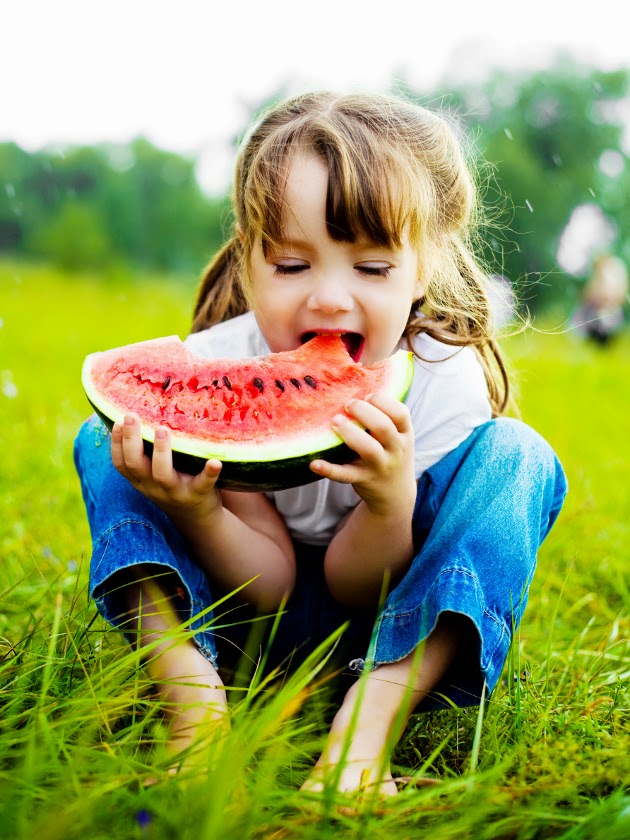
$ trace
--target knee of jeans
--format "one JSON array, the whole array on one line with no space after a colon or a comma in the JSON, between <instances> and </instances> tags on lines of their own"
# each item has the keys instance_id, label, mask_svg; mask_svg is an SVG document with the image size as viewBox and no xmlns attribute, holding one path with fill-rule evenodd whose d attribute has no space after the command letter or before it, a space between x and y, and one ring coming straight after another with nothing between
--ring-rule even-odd
<instances>
[{"instance_id":1,"label":"knee of jeans","mask_svg":"<svg viewBox=\"0 0 630 840\"><path fill-rule=\"evenodd\" d=\"M81 482L82 489L85 499L92 498L103 474L103 470L111 467L111 456L110 437L108 429L96 415L92 415L82 425L74 441L73 456L76 470Z\"/></svg>"},{"instance_id":2,"label":"knee of jeans","mask_svg":"<svg viewBox=\"0 0 630 840\"><path fill-rule=\"evenodd\" d=\"M568 489L567 480L562 465L550 444L537 432L522 421L512 418L501 417L488 422L483 431L485 442L492 450L492 457L501 459L506 466L519 473L525 480L528 478L542 489L549 520L549 528L557 516L562 505Z\"/></svg>"},{"instance_id":3,"label":"knee of jeans","mask_svg":"<svg viewBox=\"0 0 630 840\"><path fill-rule=\"evenodd\" d=\"M77 469L82 461L96 451L100 451L105 444L105 451L109 452L109 440L110 434L108 429L96 414L92 414L81 426L74 442L74 458Z\"/></svg>"},{"instance_id":4,"label":"knee of jeans","mask_svg":"<svg viewBox=\"0 0 630 840\"><path fill-rule=\"evenodd\" d=\"M557 459L551 447L543 437L531 427L519 420L512 418L500 417L486 423L482 430L484 444L492 450L495 457L525 465L532 461L543 466L551 471L555 471L555 463Z\"/></svg>"}]
</instances>

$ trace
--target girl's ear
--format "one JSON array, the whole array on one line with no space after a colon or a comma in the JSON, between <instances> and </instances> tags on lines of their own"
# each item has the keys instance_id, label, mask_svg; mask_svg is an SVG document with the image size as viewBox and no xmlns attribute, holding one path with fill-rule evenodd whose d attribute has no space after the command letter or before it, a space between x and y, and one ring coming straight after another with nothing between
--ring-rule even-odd
<instances>
[{"instance_id":1,"label":"girl's ear","mask_svg":"<svg viewBox=\"0 0 630 840\"><path fill-rule=\"evenodd\" d=\"M240 224L236 224L236 233L241 244L242 245L244 244L245 236L244 232Z\"/></svg>"},{"instance_id":2,"label":"girl's ear","mask_svg":"<svg viewBox=\"0 0 630 840\"><path fill-rule=\"evenodd\" d=\"M424 296L424 284L422 278L418 278L416 283L414 295L414 300L418 300Z\"/></svg>"}]
</instances>

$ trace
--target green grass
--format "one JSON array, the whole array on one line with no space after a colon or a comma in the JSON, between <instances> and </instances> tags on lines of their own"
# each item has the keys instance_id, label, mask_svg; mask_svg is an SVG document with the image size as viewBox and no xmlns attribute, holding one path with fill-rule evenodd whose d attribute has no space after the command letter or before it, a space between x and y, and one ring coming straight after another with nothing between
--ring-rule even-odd
<instances>
[{"instance_id":1,"label":"green grass","mask_svg":"<svg viewBox=\"0 0 630 840\"><path fill-rule=\"evenodd\" d=\"M187 331L195 283L145 278L127 286L105 285L96 277L64 277L44 268L4 264L0 266L0 555L2 562L0 626L0 837L36 838L246 838L396 837L401 838L627 838L630 834L630 530L628 418L630 414L630 336L606 352L582 344L571 333L531 331L511 339L506 347L519 383L521 413L556 449L567 470L571 491L558 524L543 546L526 616L497 689L483 710L454 710L415 716L394 755L397 771L442 777L441 786L406 791L385 807L369 800L358 817L341 815L330 798L315 816L298 790L321 745L325 689L318 684L317 669L325 650L286 682L264 682L230 694L235 716L232 735L204 751L209 767L205 778L167 778L160 744L165 732L160 710L136 657L102 621L86 595L90 539L72 459L72 439L89 409L80 386L80 368L86 353L138 340ZM145 790L141 782L150 772L162 782Z\"/></svg>"}]
</instances>

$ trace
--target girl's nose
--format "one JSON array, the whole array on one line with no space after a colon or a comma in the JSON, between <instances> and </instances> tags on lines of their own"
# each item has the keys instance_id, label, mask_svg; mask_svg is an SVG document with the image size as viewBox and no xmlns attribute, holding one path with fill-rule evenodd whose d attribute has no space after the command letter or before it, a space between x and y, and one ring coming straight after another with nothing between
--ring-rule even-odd
<instances>
[{"instance_id":1,"label":"girl's nose","mask_svg":"<svg viewBox=\"0 0 630 840\"><path fill-rule=\"evenodd\" d=\"M329 277L319 281L311 291L307 303L307 308L311 311L320 311L327 314L333 314L336 312L346 312L352 310L354 303L352 296L346 287L342 279L334 277Z\"/></svg>"}]
</instances>

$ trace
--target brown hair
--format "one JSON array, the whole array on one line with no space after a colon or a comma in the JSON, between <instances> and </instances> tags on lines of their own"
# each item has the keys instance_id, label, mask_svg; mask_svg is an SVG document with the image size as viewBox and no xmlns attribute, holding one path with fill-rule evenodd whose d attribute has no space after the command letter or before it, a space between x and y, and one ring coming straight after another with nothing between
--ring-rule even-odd
<instances>
[{"instance_id":1,"label":"brown hair","mask_svg":"<svg viewBox=\"0 0 630 840\"><path fill-rule=\"evenodd\" d=\"M261 241L264 253L281 240L285 190L291 156L296 152L314 152L326 162L329 174L326 213L327 231L334 241L354 242L361 236L388 247L400 247L403 230L419 254L423 297L414 303L404 332L410 341L423 332L448 345L474 346L484 368L494 415L502 413L508 402L509 388L506 370L494 335L486 286L487 275L474 256L472 242L480 211L475 184L460 145L445 117L392 95L309 93L282 102L267 111L247 136L238 155L233 193L234 221L243 235L234 235L206 268L199 287L192 326L193 333L248 311L249 261L255 242Z\"/></svg>"}]
</instances>

